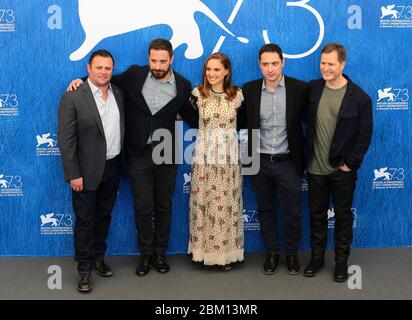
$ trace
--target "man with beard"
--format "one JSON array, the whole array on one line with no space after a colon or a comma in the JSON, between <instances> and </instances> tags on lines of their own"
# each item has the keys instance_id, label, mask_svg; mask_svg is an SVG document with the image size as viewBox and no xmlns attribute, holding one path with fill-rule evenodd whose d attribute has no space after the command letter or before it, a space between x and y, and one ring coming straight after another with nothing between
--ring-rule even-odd
<instances>
[{"instance_id":1,"label":"man with beard","mask_svg":"<svg viewBox=\"0 0 412 320\"><path fill-rule=\"evenodd\" d=\"M164 39L155 39L150 43L148 51L149 57L149 65L145 66L132 65L125 72L112 78L112 82L123 90L125 94L125 145L128 169L133 190L136 226L138 234L138 245L141 255L140 263L136 270L137 276L145 276L149 271L152 264L158 272L165 273L169 271L169 267L165 254L168 247L171 219L172 196L173 194L177 169L174 152L175 121L178 113L191 126L195 128L198 124L198 115L189 102L191 83L170 68L173 61L173 49L171 43ZM161 163L155 161L156 153L159 148L155 148L161 142L165 147L160 156L167 161ZM155 134L171 133L172 141L157 141ZM70 87L75 89L80 83L75 81ZM154 221L151 217L155 211Z\"/></svg>"}]
</instances>

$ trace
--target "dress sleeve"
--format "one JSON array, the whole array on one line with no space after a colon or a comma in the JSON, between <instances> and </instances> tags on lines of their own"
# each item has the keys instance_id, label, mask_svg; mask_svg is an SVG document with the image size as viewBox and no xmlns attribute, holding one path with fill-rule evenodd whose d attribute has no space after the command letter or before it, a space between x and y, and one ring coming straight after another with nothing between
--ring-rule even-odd
<instances>
[{"instance_id":1,"label":"dress sleeve","mask_svg":"<svg viewBox=\"0 0 412 320\"><path fill-rule=\"evenodd\" d=\"M199 106L200 108L202 102L202 98L197 86L192 90L190 98L190 102L195 109L199 109Z\"/></svg>"},{"instance_id":2,"label":"dress sleeve","mask_svg":"<svg viewBox=\"0 0 412 320\"><path fill-rule=\"evenodd\" d=\"M196 87L192 90L191 94L196 97L199 97L200 95L200 91L199 93L198 87Z\"/></svg>"},{"instance_id":3,"label":"dress sleeve","mask_svg":"<svg viewBox=\"0 0 412 320\"><path fill-rule=\"evenodd\" d=\"M241 89L239 87L236 98L235 99L235 104L237 110L241 105L244 99L243 94Z\"/></svg>"}]
</instances>

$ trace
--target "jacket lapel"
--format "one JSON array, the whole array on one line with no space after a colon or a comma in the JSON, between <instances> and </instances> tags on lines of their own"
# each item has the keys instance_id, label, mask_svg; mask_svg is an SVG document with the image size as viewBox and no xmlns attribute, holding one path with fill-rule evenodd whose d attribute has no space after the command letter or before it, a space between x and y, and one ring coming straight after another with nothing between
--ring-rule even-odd
<instances>
[{"instance_id":1,"label":"jacket lapel","mask_svg":"<svg viewBox=\"0 0 412 320\"><path fill-rule=\"evenodd\" d=\"M290 125L292 118L294 109L296 92L295 91L290 82L288 77L284 75L285 79L286 102L286 124L287 132L290 127Z\"/></svg>"},{"instance_id":2,"label":"jacket lapel","mask_svg":"<svg viewBox=\"0 0 412 320\"><path fill-rule=\"evenodd\" d=\"M144 66L146 67L142 67L138 72L137 77L137 92L141 94L144 84L149 72L149 68L148 66Z\"/></svg>"},{"instance_id":3,"label":"jacket lapel","mask_svg":"<svg viewBox=\"0 0 412 320\"><path fill-rule=\"evenodd\" d=\"M263 79L261 79L256 82L256 87L255 87L253 99L252 104L254 106L253 111L253 117L256 128L260 128L260 117L261 103L262 87L263 83Z\"/></svg>"},{"instance_id":4,"label":"jacket lapel","mask_svg":"<svg viewBox=\"0 0 412 320\"><path fill-rule=\"evenodd\" d=\"M120 122L121 138L121 142L123 146L124 130L124 108L122 99L120 97L120 93L118 88L112 85L113 92L118 108L120 116Z\"/></svg>"},{"instance_id":5,"label":"jacket lapel","mask_svg":"<svg viewBox=\"0 0 412 320\"><path fill-rule=\"evenodd\" d=\"M353 92L353 88L352 83L347 77L344 77L348 80L347 85L347 87L346 92L343 98L341 106L339 110L338 116L337 120L339 120L347 107L350 103L351 97Z\"/></svg>"},{"instance_id":6,"label":"jacket lapel","mask_svg":"<svg viewBox=\"0 0 412 320\"><path fill-rule=\"evenodd\" d=\"M325 83L324 79L320 80L320 81L319 85L313 86L312 91L313 96L311 96L311 99L316 102L314 105L314 107L313 114L315 120L317 115L320 99L324 89Z\"/></svg>"},{"instance_id":7,"label":"jacket lapel","mask_svg":"<svg viewBox=\"0 0 412 320\"><path fill-rule=\"evenodd\" d=\"M140 97L138 99L142 101L142 103L137 105L141 105L144 110L149 114L151 114L150 108L149 107L144 97L142 92L144 84L148 75L150 71L148 66L143 66L138 72L136 82L137 88L136 86L137 91L137 95Z\"/></svg>"},{"instance_id":8,"label":"jacket lapel","mask_svg":"<svg viewBox=\"0 0 412 320\"><path fill-rule=\"evenodd\" d=\"M182 101L184 100L184 96L185 92L184 87L184 83L182 78L179 74L174 71L173 71L175 76L176 90L176 97L173 98L170 102L175 101L173 100L178 99Z\"/></svg>"},{"instance_id":9,"label":"jacket lapel","mask_svg":"<svg viewBox=\"0 0 412 320\"><path fill-rule=\"evenodd\" d=\"M103 136L104 136L104 131L99 112L90 87L87 81L85 81L84 85L81 86L79 90L81 89L86 103L86 105L89 109L99 129Z\"/></svg>"}]
</instances>

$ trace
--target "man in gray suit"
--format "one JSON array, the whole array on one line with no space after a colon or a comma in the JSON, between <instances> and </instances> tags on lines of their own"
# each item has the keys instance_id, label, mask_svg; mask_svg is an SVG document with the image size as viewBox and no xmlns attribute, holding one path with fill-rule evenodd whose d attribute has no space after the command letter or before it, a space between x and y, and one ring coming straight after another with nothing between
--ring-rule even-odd
<instances>
[{"instance_id":1,"label":"man in gray suit","mask_svg":"<svg viewBox=\"0 0 412 320\"><path fill-rule=\"evenodd\" d=\"M76 219L74 233L75 259L78 263L79 278L77 287L80 292L90 292L92 288L92 281L91 272L93 268L98 275L106 277L113 275L111 268L104 262L107 236L111 218L111 212L115 202L120 180L120 156L122 149L124 129L123 93L119 89L110 83L115 62L109 51L99 50L92 53L87 68L89 75L84 85L76 91L66 92L62 98L58 113L58 136L63 165L65 180L70 183L72 190L72 201Z\"/></svg>"}]
</instances>

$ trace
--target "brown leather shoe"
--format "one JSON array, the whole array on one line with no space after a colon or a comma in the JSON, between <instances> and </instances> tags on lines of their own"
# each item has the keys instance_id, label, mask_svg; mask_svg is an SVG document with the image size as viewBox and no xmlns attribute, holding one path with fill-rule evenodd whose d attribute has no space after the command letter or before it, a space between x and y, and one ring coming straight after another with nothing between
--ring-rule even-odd
<instances>
[{"instance_id":1,"label":"brown leather shoe","mask_svg":"<svg viewBox=\"0 0 412 320\"><path fill-rule=\"evenodd\" d=\"M299 273L300 269L300 264L297 255L287 255L286 259L287 261L287 266L288 274L293 275L295 275Z\"/></svg>"}]
</instances>

